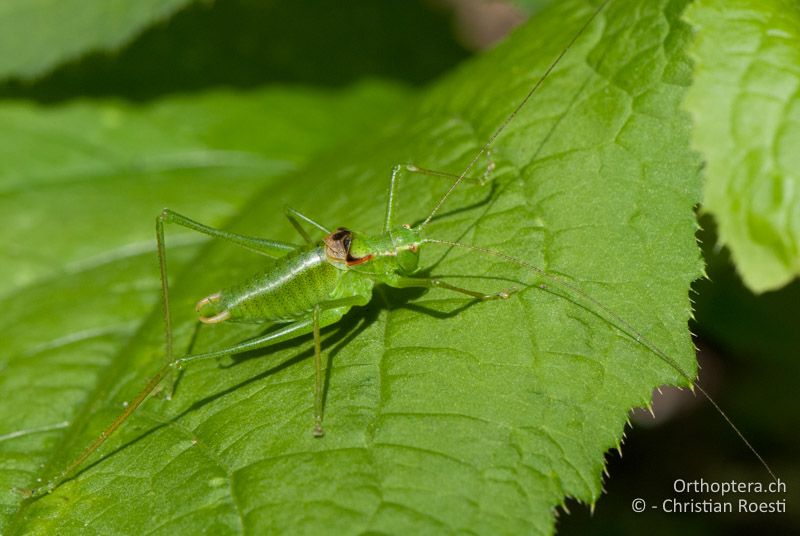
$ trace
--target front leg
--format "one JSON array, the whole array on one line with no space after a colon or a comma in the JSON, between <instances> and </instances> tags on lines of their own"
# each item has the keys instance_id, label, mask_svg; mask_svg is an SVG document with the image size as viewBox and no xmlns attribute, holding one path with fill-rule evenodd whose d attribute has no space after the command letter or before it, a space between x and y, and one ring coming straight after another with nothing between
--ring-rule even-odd
<instances>
[{"instance_id":1,"label":"front leg","mask_svg":"<svg viewBox=\"0 0 800 536\"><path fill-rule=\"evenodd\" d=\"M478 178L472 177L468 177L446 172L428 169L412 163L408 164L397 164L392 169L389 188L384 228L384 233L389 232L393 227L393 218L396 202L395 197L397 185L399 182L400 176L406 173L411 173L447 179L454 181L451 190L458 182L471 182L481 185L485 184L495 167L495 163L491 158L491 152L487 151L488 164L482 176Z\"/></svg>"}]
</instances>

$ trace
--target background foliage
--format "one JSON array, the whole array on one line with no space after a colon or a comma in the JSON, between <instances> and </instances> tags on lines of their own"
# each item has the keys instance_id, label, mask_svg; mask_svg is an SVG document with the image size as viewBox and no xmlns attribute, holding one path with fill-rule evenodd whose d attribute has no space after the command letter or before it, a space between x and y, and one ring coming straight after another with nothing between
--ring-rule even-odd
<instances>
[{"instance_id":1,"label":"background foliage","mask_svg":"<svg viewBox=\"0 0 800 536\"><path fill-rule=\"evenodd\" d=\"M695 147L706 156L708 168L704 206L719 222L720 242L729 246L746 285L758 292L782 287L800 274L800 175L800 97L800 10L796 2L709 2L696 3L687 13L688 19L700 30L692 51L695 62L695 81L686 106L693 114L697 127L694 131Z\"/></svg>"},{"instance_id":2,"label":"background foliage","mask_svg":"<svg viewBox=\"0 0 800 536\"><path fill-rule=\"evenodd\" d=\"M3 532L102 531L186 531L237 532L244 528L338 523L389 530L456 528L455 519L482 529L551 530L550 508L570 496L592 503L599 495L603 451L615 442L629 407L643 404L651 387L676 378L647 354L640 356L652 379L632 372L628 344L600 320L554 296L532 291L513 304L470 305L448 296L382 292L374 306L346 320L325 344L334 354L327 409L332 432L322 445L307 437L310 389L307 341L283 347L269 358L214 362L185 374L175 403L153 400L104 452L111 456L42 501L20 507L20 496L10 490L59 465L101 428L150 373L161 351L156 278L152 249L152 217L166 205L213 225L227 224L273 238L294 239L279 212L286 201L334 225L347 213L347 224L370 231L379 223L386 172L397 161L424 158L423 164L456 171L509 109L535 76L517 74L518 65L541 71L588 13L571 3L542 18L537 35L521 33L501 51L426 89L411 88L450 68L468 55L450 36L446 13L403 2L355 2L333 8L311 3L227 1L191 4L154 26L179 5L165 3L133 13L113 12L124 28L88 21L79 9L55 18L52 6L37 6L57 28L49 39L26 40L26 6L0 13L0 26L12 28L5 51L24 41L30 52L6 56L1 122L2 251L3 351L0 367L4 402L0 432ZM498 149L497 193L482 212L485 194L473 188L460 192L454 206L479 207L444 220L437 231L450 236L472 222L471 241L509 247L587 285L590 293L660 336L646 317L685 314L685 286L694 276L692 250L677 251L668 278L646 267L667 257L622 234L543 245L524 205L538 206L532 214L555 226L594 199L623 198L638 186L622 180L631 170L617 154L604 161L619 181L573 204L541 202L594 171L591 162L604 152L587 144L588 162L566 156L563 147L581 154L581 140L611 135L595 125L621 121L625 92L602 99L602 76L647 102L658 92L669 97L649 110L676 109L689 64L667 62L671 90L640 74L665 68L656 28L673 28L662 49L680 59L689 33L678 22L683 2L634 10L612 5L603 47L577 49ZM698 283L697 314L706 383L785 480L795 474L783 449L798 443L789 385L799 357L792 336L799 287L756 298L739 287L726 258L708 247L710 281ZM791 517L659 519L658 528L629 512L633 496L663 498L676 475L765 477L718 417L700 402L646 433L636 428L623 464L612 460L610 490L590 521L578 514L560 517L560 532L648 530L723 531L742 524L790 526ZM570 348L560 356L597 352L611 392L614 377L639 387L621 395L580 400L580 391L597 380L594 361L541 359L534 375L487 377L485 367L464 364L464 356L493 339L497 356L527 355L516 334L533 329L540 346L577 339L564 320L578 325L589 348ZM206 248L197 236L175 233L169 239L177 309L252 268L251 260L217 244ZM509 477L509 448L517 449L503 430L515 417L547 422L565 435L572 470L555 463L534 478ZM405 445L371 459L352 449L362 435L376 381L384 382L399 414L371 437ZM401 197L403 214L419 218L443 187L414 180ZM443 273L481 275L508 268L454 254L437 267ZM652 145L647 128L682 127L678 112L636 132L630 147ZM610 281L658 282L657 306L635 304L641 289ZM411 350L445 340L454 350L427 361ZM691 159L671 158L671 170L651 171L691 179ZM720 7L696 2L690 21L715 20ZM454 409L485 420L478 426L434 417ZM195 345L219 345L242 334L202 334ZM522 453L546 454L552 446L526 436ZM188 313L177 322L185 347L193 325ZM355 506L373 505L383 493L369 526ZM388 348L393 353L389 370L369 360ZM464 466L485 468L474 489ZM386 467L380 487L369 481L377 466ZM487 481L512 485L475 493ZM580 70L583 60L602 74L597 78ZM709 160L717 145L695 144ZM642 33L620 31L638 19ZM499 326L493 336L470 326ZM427 507L445 515L439 520L423 515ZM374 76L393 77L395 82L360 81ZM534 494L515 504L520 488ZM649 471L647 490L636 468ZM674 304L665 286L675 278ZM617 263L607 248L623 247ZM707 230L702 243L716 243Z\"/></svg>"}]
</instances>

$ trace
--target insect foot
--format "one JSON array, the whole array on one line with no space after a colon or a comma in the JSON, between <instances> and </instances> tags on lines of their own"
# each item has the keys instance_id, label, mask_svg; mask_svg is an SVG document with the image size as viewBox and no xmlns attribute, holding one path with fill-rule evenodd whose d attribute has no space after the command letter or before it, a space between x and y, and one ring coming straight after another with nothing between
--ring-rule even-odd
<instances>
[{"instance_id":1,"label":"insect foot","mask_svg":"<svg viewBox=\"0 0 800 536\"><path fill-rule=\"evenodd\" d=\"M31 488L26 488L14 487L16 488L12 488L14 492L20 495L25 499L29 499L33 497L34 495L35 490Z\"/></svg>"},{"instance_id":2,"label":"insect foot","mask_svg":"<svg viewBox=\"0 0 800 536\"><path fill-rule=\"evenodd\" d=\"M314 437L319 438L323 437L325 434L320 422L316 422L312 433Z\"/></svg>"},{"instance_id":3,"label":"insect foot","mask_svg":"<svg viewBox=\"0 0 800 536\"><path fill-rule=\"evenodd\" d=\"M508 299L514 294L520 290L515 288L511 288L509 289L505 289L490 295L486 295L485 299Z\"/></svg>"},{"instance_id":4,"label":"insect foot","mask_svg":"<svg viewBox=\"0 0 800 536\"><path fill-rule=\"evenodd\" d=\"M496 163L492 158L492 153L491 149L486 149L485 156L487 160L487 164L484 172L478 180L479 185L484 186L491 178L491 174L495 171L496 167Z\"/></svg>"}]
</instances>

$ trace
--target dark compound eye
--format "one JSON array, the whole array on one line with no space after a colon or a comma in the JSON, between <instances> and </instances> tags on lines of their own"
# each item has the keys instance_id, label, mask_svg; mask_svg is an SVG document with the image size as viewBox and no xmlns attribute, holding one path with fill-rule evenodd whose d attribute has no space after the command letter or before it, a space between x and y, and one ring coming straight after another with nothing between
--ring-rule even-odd
<instances>
[{"instance_id":1,"label":"dark compound eye","mask_svg":"<svg viewBox=\"0 0 800 536\"><path fill-rule=\"evenodd\" d=\"M352 233L347 228L339 227L330 237L335 241L341 241L347 237L348 243L349 248L349 240Z\"/></svg>"}]
</instances>

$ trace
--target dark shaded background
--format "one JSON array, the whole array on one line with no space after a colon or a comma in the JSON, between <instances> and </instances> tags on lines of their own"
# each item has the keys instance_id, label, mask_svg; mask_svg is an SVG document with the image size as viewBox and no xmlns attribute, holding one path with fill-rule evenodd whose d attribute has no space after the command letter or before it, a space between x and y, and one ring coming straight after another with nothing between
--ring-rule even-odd
<instances>
[{"instance_id":1,"label":"dark shaded background","mask_svg":"<svg viewBox=\"0 0 800 536\"><path fill-rule=\"evenodd\" d=\"M704 230L697 235L702 242L709 278L693 284L696 320L690 325L699 349L700 381L787 486L787 492L770 496L734 495L723 498L736 503L740 497L758 501L786 498L788 512L781 514L666 514L650 512L636 514L631 511L631 501L643 497L650 505L671 497L700 500L713 496L674 493L671 488L675 479L716 481L767 482L770 476L709 403L701 397L682 392L667 405L676 405L670 418L660 419L659 402L655 403L656 423L650 415L636 420L642 423L628 432L622 458L615 453L608 455L611 478L606 485L607 495L598 502L593 517L584 506L571 502L567 504L573 515L561 515L559 534L586 534L709 535L800 534L800 516L797 484L800 480L800 418L797 399L800 375L800 284L797 280L782 290L755 296L743 286L726 250L717 251L714 221L705 215L700 220Z\"/></svg>"},{"instance_id":2,"label":"dark shaded background","mask_svg":"<svg viewBox=\"0 0 800 536\"><path fill-rule=\"evenodd\" d=\"M656 418L637 416L623 448L623 457L609 453L608 493L597 504L593 516L585 506L568 501L569 514L561 513L558 525L560 534L786 534L800 534L800 518L796 508L798 493L791 485L799 481L800 427L796 397L800 373L800 282L778 292L753 297L741 284L725 252L717 252L712 220L704 217L702 236L710 279L695 283L697 320L692 327L697 336L704 385L788 485L788 513L740 515L633 513L629 503L638 496L652 503L673 496L672 483L676 478L717 480L766 481L769 476L706 400L686 394L675 396L673 392L656 402ZM148 30L126 48L113 53L96 53L64 66L33 83L15 81L0 85L0 96L54 103L81 97L112 97L135 101L155 99L162 95L219 87L250 88L268 83L342 86L366 77L390 78L411 85L422 85L470 56L462 42L473 42L475 15L468 9L456 13L445 2L353 0L347 2L235 0L196 3L170 20ZM461 40L456 39L455 19L461 21Z\"/></svg>"},{"instance_id":3,"label":"dark shaded background","mask_svg":"<svg viewBox=\"0 0 800 536\"><path fill-rule=\"evenodd\" d=\"M146 31L135 41L116 53L96 53L61 67L41 80L31 83L17 81L0 86L0 97L18 97L50 102L79 97L115 96L133 100L153 99L165 94L221 86L247 88L269 83L308 84L319 86L345 85L366 76L390 78L414 84L424 83L468 56L467 52L454 38L449 26L449 13L444 6L437 8L417 0L349 0L345 2L326 2L318 0L218 0L194 3L172 18Z\"/></svg>"}]
</instances>

